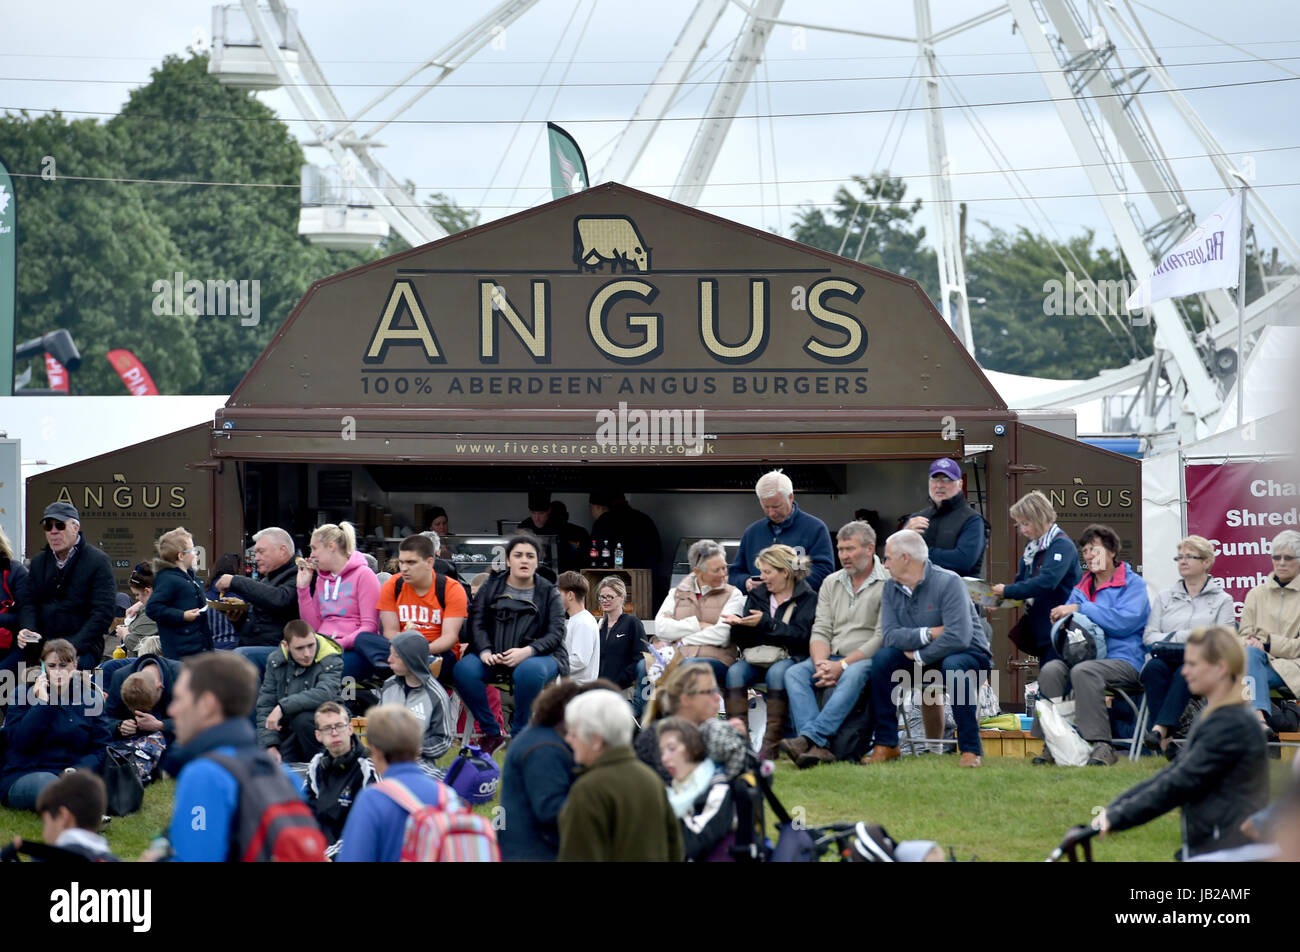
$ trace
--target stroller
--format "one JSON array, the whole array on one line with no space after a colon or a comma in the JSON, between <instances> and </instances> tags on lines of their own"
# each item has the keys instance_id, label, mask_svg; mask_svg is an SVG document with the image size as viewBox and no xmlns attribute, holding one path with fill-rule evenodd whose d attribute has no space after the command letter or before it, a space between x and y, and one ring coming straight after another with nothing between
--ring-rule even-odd
<instances>
[{"instance_id":1,"label":"stroller","mask_svg":"<svg viewBox=\"0 0 1300 952\"><path fill-rule=\"evenodd\" d=\"M732 782L732 791L737 817L736 837L729 851L736 862L818 862L832 848L842 862L895 862L895 843L879 824L842 822L816 827L805 827L795 822L776 796L771 786L772 764L760 761L751 751L747 757L746 770ZM764 804L769 805L778 823L777 843L773 844L766 837Z\"/></svg>"},{"instance_id":2,"label":"stroller","mask_svg":"<svg viewBox=\"0 0 1300 952\"><path fill-rule=\"evenodd\" d=\"M1090 826L1075 826L1068 830L1060 844L1050 853L1046 860L1048 862L1079 862L1079 853L1083 854L1081 862L1093 863L1091 843L1092 838L1098 835L1099 831Z\"/></svg>"}]
</instances>

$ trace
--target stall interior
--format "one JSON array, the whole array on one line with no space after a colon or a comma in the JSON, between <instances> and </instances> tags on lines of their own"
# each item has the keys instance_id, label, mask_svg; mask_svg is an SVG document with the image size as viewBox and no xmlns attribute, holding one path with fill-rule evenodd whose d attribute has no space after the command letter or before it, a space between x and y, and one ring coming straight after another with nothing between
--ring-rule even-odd
<instances>
[{"instance_id":1,"label":"stall interior","mask_svg":"<svg viewBox=\"0 0 1300 952\"><path fill-rule=\"evenodd\" d=\"M346 519L356 524L361 551L374 555L383 569L404 536L429 529L434 506L447 512L443 556L453 560L466 578L490 568L504 541L529 514L529 493L550 492L551 503L565 506L569 523L588 533L593 523L588 495L593 491L616 489L654 522L660 536L661 564L650 568L656 581L648 598L655 608L689 570L685 555L692 541L709 537L725 545L730 559L745 528L763 516L752 487L772 465L683 464L637 467L592 464L577 466L384 465L250 462L239 466L243 483L245 542L259 528L276 524L291 532L304 550L313 527ZM832 532L864 511L882 540L910 513L926 508L927 460L890 460L782 466L793 483L798 507L822 519ZM983 455L964 462L968 500L987 518L988 479ZM581 552L581 566L615 571L619 539L596 540L594 560ZM561 558L556 537L543 535L542 564L555 571Z\"/></svg>"}]
</instances>

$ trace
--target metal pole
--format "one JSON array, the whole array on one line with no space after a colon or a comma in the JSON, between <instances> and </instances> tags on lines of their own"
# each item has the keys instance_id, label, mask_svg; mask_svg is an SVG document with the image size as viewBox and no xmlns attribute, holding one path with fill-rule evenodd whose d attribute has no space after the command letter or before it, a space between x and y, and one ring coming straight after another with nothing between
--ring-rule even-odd
<instances>
[{"instance_id":1,"label":"metal pole","mask_svg":"<svg viewBox=\"0 0 1300 952\"><path fill-rule=\"evenodd\" d=\"M1239 192L1241 198L1240 221L1240 250L1239 277L1237 293L1237 368L1236 377L1237 405L1237 427L1241 428L1244 423L1244 375L1245 369L1244 346L1244 330L1247 240L1247 205L1246 201L1247 185L1243 180Z\"/></svg>"}]
</instances>

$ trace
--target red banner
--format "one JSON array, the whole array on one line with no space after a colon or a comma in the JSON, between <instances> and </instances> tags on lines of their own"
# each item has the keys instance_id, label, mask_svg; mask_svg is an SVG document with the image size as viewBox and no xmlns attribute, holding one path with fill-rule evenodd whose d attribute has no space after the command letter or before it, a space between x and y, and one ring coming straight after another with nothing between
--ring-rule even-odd
<instances>
[{"instance_id":1,"label":"red banner","mask_svg":"<svg viewBox=\"0 0 1300 952\"><path fill-rule=\"evenodd\" d=\"M1295 481L1295 465L1282 461L1244 461L1209 465L1188 464L1185 468L1188 532L1206 538L1212 543L1216 556L1212 572L1237 603L1236 612L1239 617L1244 597L1250 589L1266 581L1271 573L1271 541L1280 531L1297 528L1297 506L1300 501L1300 487Z\"/></svg>"},{"instance_id":2,"label":"red banner","mask_svg":"<svg viewBox=\"0 0 1300 952\"><path fill-rule=\"evenodd\" d=\"M116 349L107 352L106 356L132 395L158 395L159 393L148 371L130 350Z\"/></svg>"},{"instance_id":3,"label":"red banner","mask_svg":"<svg viewBox=\"0 0 1300 952\"><path fill-rule=\"evenodd\" d=\"M65 367L48 353L44 353L49 389L69 394L69 378Z\"/></svg>"}]
</instances>

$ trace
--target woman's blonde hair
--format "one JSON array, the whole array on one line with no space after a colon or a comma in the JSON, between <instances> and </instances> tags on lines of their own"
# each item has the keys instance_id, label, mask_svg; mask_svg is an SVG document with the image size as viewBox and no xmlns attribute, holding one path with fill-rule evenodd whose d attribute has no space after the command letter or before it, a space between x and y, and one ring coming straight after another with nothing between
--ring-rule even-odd
<instances>
[{"instance_id":1,"label":"woman's blonde hair","mask_svg":"<svg viewBox=\"0 0 1300 952\"><path fill-rule=\"evenodd\" d=\"M1188 635L1186 646L1197 646L1206 662L1212 665L1222 662L1226 663L1233 685L1223 700L1210 703L1202 716L1206 716L1215 709L1232 704L1244 703L1245 699L1241 691L1246 665L1245 651L1235 632L1226 626L1216 625L1196 629Z\"/></svg>"},{"instance_id":2,"label":"woman's blonde hair","mask_svg":"<svg viewBox=\"0 0 1300 952\"><path fill-rule=\"evenodd\" d=\"M1179 542L1176 550L1189 549L1205 562L1205 569L1207 573L1214 561L1214 551L1213 546L1208 539L1198 535L1190 535Z\"/></svg>"},{"instance_id":3,"label":"woman's blonde hair","mask_svg":"<svg viewBox=\"0 0 1300 952\"><path fill-rule=\"evenodd\" d=\"M712 666L705 664L679 662L656 683L654 694L649 701L644 720L645 724L653 723L662 718L676 714L680 706L682 696L693 688L696 680L705 676L714 677Z\"/></svg>"},{"instance_id":4,"label":"woman's blonde hair","mask_svg":"<svg viewBox=\"0 0 1300 952\"><path fill-rule=\"evenodd\" d=\"M627 589L623 579L616 575L607 576L601 580L597 587L597 593L602 589L611 589L621 599L626 600L627 594Z\"/></svg>"},{"instance_id":5,"label":"woman's blonde hair","mask_svg":"<svg viewBox=\"0 0 1300 952\"><path fill-rule=\"evenodd\" d=\"M328 524L318 527L312 534L312 540L319 539L323 544L334 543L344 555L349 557L356 550L357 540L355 528L350 522L344 522L337 524Z\"/></svg>"},{"instance_id":6,"label":"woman's blonde hair","mask_svg":"<svg viewBox=\"0 0 1300 952\"><path fill-rule=\"evenodd\" d=\"M158 540L156 544L159 560L172 565L176 565L181 554L193 545L193 536L191 532L183 527L179 527L163 534Z\"/></svg>"},{"instance_id":7,"label":"woman's blonde hair","mask_svg":"<svg viewBox=\"0 0 1300 952\"><path fill-rule=\"evenodd\" d=\"M789 574L792 584L796 585L810 574L812 566L810 558L806 555L801 554L788 545L778 543L768 547L759 552L756 558L756 562L765 564L779 571L783 571Z\"/></svg>"},{"instance_id":8,"label":"woman's blonde hair","mask_svg":"<svg viewBox=\"0 0 1300 952\"><path fill-rule=\"evenodd\" d=\"M0 527L0 557L13 559L14 553L11 542L4 531L3 527Z\"/></svg>"},{"instance_id":9,"label":"woman's blonde hair","mask_svg":"<svg viewBox=\"0 0 1300 952\"><path fill-rule=\"evenodd\" d=\"M1019 498L1009 509L1010 516L1015 520L1027 522L1036 527L1047 529L1057 520L1057 515L1047 496L1040 491L1034 490Z\"/></svg>"}]
</instances>

